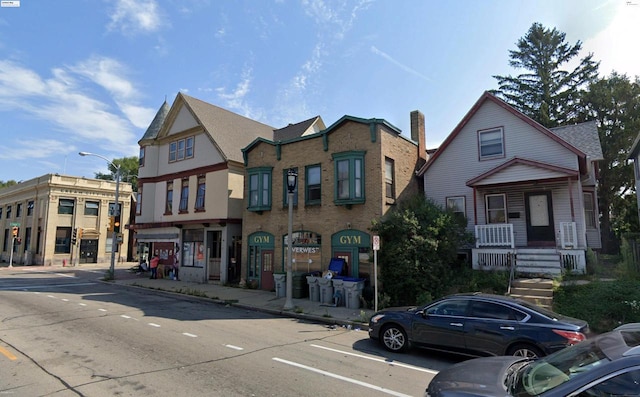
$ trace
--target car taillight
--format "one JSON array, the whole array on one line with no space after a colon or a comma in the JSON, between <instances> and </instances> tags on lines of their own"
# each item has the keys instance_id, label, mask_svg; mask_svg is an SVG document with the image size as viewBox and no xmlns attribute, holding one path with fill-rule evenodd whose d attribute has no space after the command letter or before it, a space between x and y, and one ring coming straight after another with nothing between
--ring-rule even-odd
<instances>
[{"instance_id":1,"label":"car taillight","mask_svg":"<svg viewBox=\"0 0 640 397\"><path fill-rule=\"evenodd\" d=\"M586 339L586 337L583 333L579 332L553 329L553 332L567 339L569 344L576 344Z\"/></svg>"}]
</instances>

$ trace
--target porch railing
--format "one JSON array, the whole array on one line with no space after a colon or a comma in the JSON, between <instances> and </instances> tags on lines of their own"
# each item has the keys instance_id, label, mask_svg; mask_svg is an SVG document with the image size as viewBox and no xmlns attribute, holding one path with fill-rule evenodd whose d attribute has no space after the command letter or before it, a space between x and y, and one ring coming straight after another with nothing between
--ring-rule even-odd
<instances>
[{"instance_id":1,"label":"porch railing","mask_svg":"<svg viewBox=\"0 0 640 397\"><path fill-rule=\"evenodd\" d=\"M576 222L560 222L560 246L564 249L577 248L578 244L577 243L577 237Z\"/></svg>"},{"instance_id":2,"label":"porch railing","mask_svg":"<svg viewBox=\"0 0 640 397\"><path fill-rule=\"evenodd\" d=\"M499 224L475 225L476 248L487 247L507 247L514 248L515 246L514 240L513 225L510 224L503 223Z\"/></svg>"}]
</instances>

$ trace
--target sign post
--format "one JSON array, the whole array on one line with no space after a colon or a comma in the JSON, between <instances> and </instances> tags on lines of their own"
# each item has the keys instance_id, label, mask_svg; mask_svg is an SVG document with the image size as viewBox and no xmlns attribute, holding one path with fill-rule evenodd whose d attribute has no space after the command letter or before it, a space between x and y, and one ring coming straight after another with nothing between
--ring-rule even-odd
<instances>
[{"instance_id":1,"label":"sign post","mask_svg":"<svg viewBox=\"0 0 640 397\"><path fill-rule=\"evenodd\" d=\"M379 235L374 235L373 238L374 261L374 311L377 312L378 310L378 293L377 272L377 252L380 248L380 239Z\"/></svg>"}]
</instances>

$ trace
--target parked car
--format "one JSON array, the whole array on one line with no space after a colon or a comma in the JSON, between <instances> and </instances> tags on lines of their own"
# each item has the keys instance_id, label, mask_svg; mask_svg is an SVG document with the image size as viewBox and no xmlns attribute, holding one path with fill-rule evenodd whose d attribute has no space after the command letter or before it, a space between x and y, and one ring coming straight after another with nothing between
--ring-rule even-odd
<instances>
[{"instance_id":1,"label":"parked car","mask_svg":"<svg viewBox=\"0 0 640 397\"><path fill-rule=\"evenodd\" d=\"M585 321L561 315L521 300L505 296L477 293L451 295L421 307L401 308L393 308L380 311L372 316L369 323L369 338L380 341L387 350L395 352L405 351L410 345L474 356L496 356L509 355L535 358L543 356L584 340L588 331L588 325Z\"/></svg>"},{"instance_id":2,"label":"parked car","mask_svg":"<svg viewBox=\"0 0 640 397\"><path fill-rule=\"evenodd\" d=\"M592 338L537 360L519 357L491 357L479 358L462 362L439 372L429 384L424 397L471 397L508 396L519 397L538 396L542 397L633 396L640 396L640 323L635 323Z\"/></svg>"}]
</instances>

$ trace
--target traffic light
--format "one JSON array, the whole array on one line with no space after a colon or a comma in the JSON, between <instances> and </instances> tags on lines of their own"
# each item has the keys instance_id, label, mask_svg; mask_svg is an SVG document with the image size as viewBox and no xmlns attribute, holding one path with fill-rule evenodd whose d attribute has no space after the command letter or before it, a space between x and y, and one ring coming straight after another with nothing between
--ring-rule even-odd
<instances>
[{"instance_id":1,"label":"traffic light","mask_svg":"<svg viewBox=\"0 0 640 397\"><path fill-rule=\"evenodd\" d=\"M75 245L77 241L77 228L74 228L72 232L71 244Z\"/></svg>"},{"instance_id":2,"label":"traffic light","mask_svg":"<svg viewBox=\"0 0 640 397\"><path fill-rule=\"evenodd\" d=\"M12 228L12 235L13 237L17 237L19 232L19 228L15 226L13 227Z\"/></svg>"},{"instance_id":3,"label":"traffic light","mask_svg":"<svg viewBox=\"0 0 640 397\"><path fill-rule=\"evenodd\" d=\"M111 232L115 231L114 230L115 224L115 218L114 216L110 216L109 219L108 231Z\"/></svg>"},{"instance_id":4,"label":"traffic light","mask_svg":"<svg viewBox=\"0 0 640 397\"><path fill-rule=\"evenodd\" d=\"M120 231L120 215L118 215L114 217L113 231L117 233L121 232Z\"/></svg>"}]
</instances>

